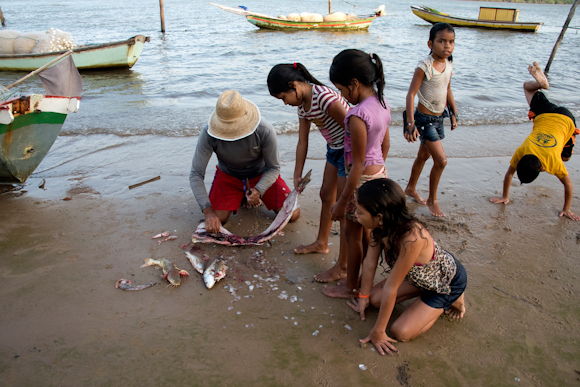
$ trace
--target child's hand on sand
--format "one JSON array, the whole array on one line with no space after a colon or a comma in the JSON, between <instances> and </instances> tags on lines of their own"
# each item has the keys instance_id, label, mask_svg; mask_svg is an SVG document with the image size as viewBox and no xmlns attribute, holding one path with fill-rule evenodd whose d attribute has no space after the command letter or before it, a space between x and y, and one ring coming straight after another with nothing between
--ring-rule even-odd
<instances>
[{"instance_id":1,"label":"child's hand on sand","mask_svg":"<svg viewBox=\"0 0 580 387\"><path fill-rule=\"evenodd\" d=\"M578 221L580 220L580 216L574 213L570 210L564 210L566 211L562 211L559 215L560 217L564 216L574 221Z\"/></svg>"},{"instance_id":2,"label":"child's hand on sand","mask_svg":"<svg viewBox=\"0 0 580 387\"><path fill-rule=\"evenodd\" d=\"M360 317L363 322L365 319L365 309L369 306L369 302L370 303L368 298L362 298L354 299L354 298L350 300L352 301L347 301L347 305L348 305L356 312L360 314Z\"/></svg>"},{"instance_id":3,"label":"child's hand on sand","mask_svg":"<svg viewBox=\"0 0 580 387\"><path fill-rule=\"evenodd\" d=\"M375 332L373 328L368 336L364 339L358 340L362 343L367 343L371 341L379 353L384 356L386 351L389 356L393 356L392 352L398 353L398 350L390 343L395 343L398 341L387 336L386 331Z\"/></svg>"},{"instance_id":4,"label":"child's hand on sand","mask_svg":"<svg viewBox=\"0 0 580 387\"><path fill-rule=\"evenodd\" d=\"M493 197L489 199L492 203L501 204L499 203L508 204L509 202L509 198L501 197Z\"/></svg>"}]
</instances>

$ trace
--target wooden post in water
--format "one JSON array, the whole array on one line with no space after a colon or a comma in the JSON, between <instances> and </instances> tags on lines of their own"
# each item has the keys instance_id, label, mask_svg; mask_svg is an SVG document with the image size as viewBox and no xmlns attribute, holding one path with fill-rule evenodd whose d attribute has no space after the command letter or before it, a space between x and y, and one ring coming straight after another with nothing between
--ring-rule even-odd
<instances>
[{"instance_id":1,"label":"wooden post in water","mask_svg":"<svg viewBox=\"0 0 580 387\"><path fill-rule=\"evenodd\" d=\"M329 14L332 13L331 10L331 0L329 0Z\"/></svg>"},{"instance_id":2,"label":"wooden post in water","mask_svg":"<svg viewBox=\"0 0 580 387\"><path fill-rule=\"evenodd\" d=\"M4 25L5 27L5 19L2 12L1 7L0 9L0 21L3 27Z\"/></svg>"},{"instance_id":3,"label":"wooden post in water","mask_svg":"<svg viewBox=\"0 0 580 387\"><path fill-rule=\"evenodd\" d=\"M163 0L159 0L160 6L161 27L161 32L165 33L165 29L164 14Z\"/></svg>"},{"instance_id":4,"label":"wooden post in water","mask_svg":"<svg viewBox=\"0 0 580 387\"><path fill-rule=\"evenodd\" d=\"M572 5L568 16L560 34L554 47L551 54L547 64L545 68L544 73L548 73L550 67L557 50L562 40L570 22L571 22L573 16L575 12L575 10L580 0L575 0L574 4Z\"/></svg>"}]
</instances>

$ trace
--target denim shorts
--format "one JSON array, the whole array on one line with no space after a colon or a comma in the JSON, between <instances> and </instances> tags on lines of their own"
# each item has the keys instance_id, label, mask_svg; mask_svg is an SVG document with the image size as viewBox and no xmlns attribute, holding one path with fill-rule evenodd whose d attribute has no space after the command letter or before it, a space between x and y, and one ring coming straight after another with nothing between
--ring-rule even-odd
<instances>
[{"instance_id":1,"label":"denim shorts","mask_svg":"<svg viewBox=\"0 0 580 387\"><path fill-rule=\"evenodd\" d=\"M446 310L450 308L453 303L464 293L467 283L467 275L463 265L458 261L456 260L456 273L450 284L451 291L449 295L436 293L436 292L428 290L423 291L420 296L421 301L433 308Z\"/></svg>"},{"instance_id":2,"label":"denim shorts","mask_svg":"<svg viewBox=\"0 0 580 387\"><path fill-rule=\"evenodd\" d=\"M326 161L333 166L338 168L337 177L347 177L346 173L344 159L344 149L332 149L327 145Z\"/></svg>"},{"instance_id":3,"label":"denim shorts","mask_svg":"<svg viewBox=\"0 0 580 387\"><path fill-rule=\"evenodd\" d=\"M424 145L426 140L434 142L444 139L444 128L443 124L444 120L444 115L438 116L424 114L416 110L414 114L415 121L415 125L420 135L419 139L420 139L422 145Z\"/></svg>"}]
</instances>

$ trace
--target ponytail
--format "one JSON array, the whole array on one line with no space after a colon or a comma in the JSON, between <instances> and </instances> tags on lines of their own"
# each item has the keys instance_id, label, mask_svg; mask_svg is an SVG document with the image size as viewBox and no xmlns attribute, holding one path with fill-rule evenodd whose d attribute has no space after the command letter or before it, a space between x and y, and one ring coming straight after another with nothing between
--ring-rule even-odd
<instances>
[{"instance_id":1,"label":"ponytail","mask_svg":"<svg viewBox=\"0 0 580 387\"><path fill-rule=\"evenodd\" d=\"M300 63L294 63L292 64L276 64L271 70L267 78L267 83L269 91L272 96L276 96L280 94L295 89L290 86L290 82L303 82L323 86L323 84L311 75L305 67L305 66Z\"/></svg>"},{"instance_id":2,"label":"ponytail","mask_svg":"<svg viewBox=\"0 0 580 387\"><path fill-rule=\"evenodd\" d=\"M377 96L382 107L386 109L386 105L384 101L384 94L385 80L382 62L378 55L373 53L367 54L361 50L353 49L346 49L335 56L329 72L331 82L345 86L349 86L352 80L356 79L362 84L366 86L376 87Z\"/></svg>"}]
</instances>

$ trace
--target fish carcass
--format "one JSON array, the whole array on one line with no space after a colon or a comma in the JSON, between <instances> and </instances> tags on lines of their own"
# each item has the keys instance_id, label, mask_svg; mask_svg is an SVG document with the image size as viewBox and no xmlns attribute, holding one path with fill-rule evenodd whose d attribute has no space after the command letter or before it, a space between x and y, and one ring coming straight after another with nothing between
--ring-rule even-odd
<instances>
[{"instance_id":1,"label":"fish carcass","mask_svg":"<svg viewBox=\"0 0 580 387\"><path fill-rule=\"evenodd\" d=\"M132 285L130 280L125 279L121 279L116 282L115 288L128 291L136 291L145 289L150 287L156 284L156 282L151 282L147 284L141 285Z\"/></svg>"},{"instance_id":2,"label":"fish carcass","mask_svg":"<svg viewBox=\"0 0 580 387\"><path fill-rule=\"evenodd\" d=\"M158 260L148 258L144 259L144 263L141 268L155 265L160 267L163 271L163 277L167 279L172 286L176 287L180 285L181 276L189 276L188 272L180 269L173 265L170 261L165 258Z\"/></svg>"},{"instance_id":3,"label":"fish carcass","mask_svg":"<svg viewBox=\"0 0 580 387\"><path fill-rule=\"evenodd\" d=\"M298 196L304 189L311 180L311 175L312 169L305 176L296 189L293 190L286 199L281 209L272 223L267 229L258 235L247 237L241 237L230 232L221 225L219 233L208 233L205 227L205 222L200 223L192 237L193 243L213 243L231 246L248 245L261 245L270 239L282 232L282 230L290 220L294 211L298 208Z\"/></svg>"},{"instance_id":4,"label":"fish carcass","mask_svg":"<svg viewBox=\"0 0 580 387\"><path fill-rule=\"evenodd\" d=\"M227 267L224 262L220 258L216 258L205 270L203 274L204 283L208 289L211 289L215 284L226 276Z\"/></svg>"}]
</instances>

